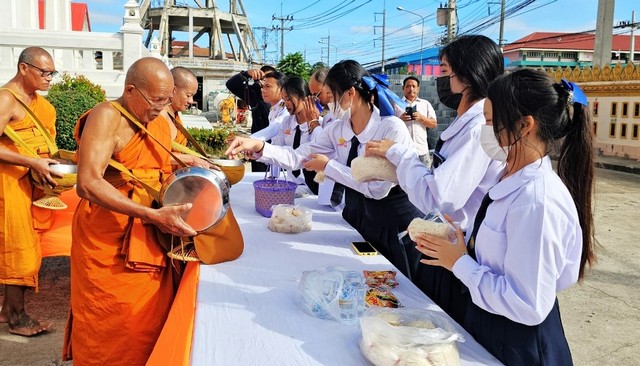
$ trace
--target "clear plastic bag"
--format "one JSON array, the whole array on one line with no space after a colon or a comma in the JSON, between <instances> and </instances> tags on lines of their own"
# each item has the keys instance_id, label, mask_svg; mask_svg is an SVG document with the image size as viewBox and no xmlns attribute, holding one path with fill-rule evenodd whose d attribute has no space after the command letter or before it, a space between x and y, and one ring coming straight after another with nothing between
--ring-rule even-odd
<instances>
[{"instance_id":1,"label":"clear plastic bag","mask_svg":"<svg viewBox=\"0 0 640 366\"><path fill-rule=\"evenodd\" d=\"M268 222L268 227L271 231L283 233L298 233L311 230L312 224L312 211L308 208L298 205L279 204L272 206L272 215Z\"/></svg>"},{"instance_id":2,"label":"clear plastic bag","mask_svg":"<svg viewBox=\"0 0 640 366\"><path fill-rule=\"evenodd\" d=\"M356 325L359 317L365 310L364 300L365 290L364 278L359 271L348 271L338 267L330 266L323 269L303 272L298 288L298 300L305 311L312 316L323 319L334 319L346 324Z\"/></svg>"},{"instance_id":3,"label":"clear plastic bag","mask_svg":"<svg viewBox=\"0 0 640 366\"><path fill-rule=\"evenodd\" d=\"M423 309L397 308L369 308L360 319L360 323L362 334L360 345L361 350L365 357L376 366L421 365L429 366L440 365L459 365L460 361L456 342L463 342L464 338L456 330L451 320L436 312Z\"/></svg>"},{"instance_id":4,"label":"clear plastic bag","mask_svg":"<svg viewBox=\"0 0 640 366\"><path fill-rule=\"evenodd\" d=\"M424 218L416 218L412 220L407 229L407 230L399 234L399 238L401 239L408 234L412 241L415 241L415 235L419 233L425 233L449 239L451 242L455 243L457 239L456 234L456 229L452 224L448 222L438 209L433 209L430 213L424 216Z\"/></svg>"}]
</instances>

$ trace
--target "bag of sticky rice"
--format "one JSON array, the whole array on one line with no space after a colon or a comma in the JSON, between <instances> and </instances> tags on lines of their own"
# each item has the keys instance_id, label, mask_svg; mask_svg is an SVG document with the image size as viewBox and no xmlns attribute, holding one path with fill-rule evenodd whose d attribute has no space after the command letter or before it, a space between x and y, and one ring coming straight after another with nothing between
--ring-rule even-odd
<instances>
[{"instance_id":1,"label":"bag of sticky rice","mask_svg":"<svg viewBox=\"0 0 640 366\"><path fill-rule=\"evenodd\" d=\"M351 164L352 175L357 182L364 182L374 180L383 180L398 183L396 172L396 166L391 163L388 159L376 156L361 156L354 158Z\"/></svg>"},{"instance_id":2,"label":"bag of sticky rice","mask_svg":"<svg viewBox=\"0 0 640 366\"><path fill-rule=\"evenodd\" d=\"M412 241L416 240L416 235L420 233L425 233L443 238L448 239L452 242L456 240L456 230L454 226L450 224L438 210L434 209L431 213L424 218L416 218L411 221L407 229L408 233Z\"/></svg>"},{"instance_id":3,"label":"bag of sticky rice","mask_svg":"<svg viewBox=\"0 0 640 366\"><path fill-rule=\"evenodd\" d=\"M377 366L396 366L400 365L425 366L445 365L454 366L460 364L457 342L464 342L463 336L456 331L452 322L442 315L434 311L423 309L393 308L378 308L374 307L368 309L360 319L362 338L360 344L360 348L364 356L373 364Z\"/></svg>"}]
</instances>

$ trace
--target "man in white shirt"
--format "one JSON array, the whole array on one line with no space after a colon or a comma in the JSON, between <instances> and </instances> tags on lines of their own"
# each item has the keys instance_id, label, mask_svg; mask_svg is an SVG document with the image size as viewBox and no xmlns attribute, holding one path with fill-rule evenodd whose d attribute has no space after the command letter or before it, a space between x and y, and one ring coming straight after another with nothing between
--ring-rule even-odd
<instances>
[{"instance_id":1,"label":"man in white shirt","mask_svg":"<svg viewBox=\"0 0 640 366\"><path fill-rule=\"evenodd\" d=\"M431 158L429 154L429 149L427 135L427 128L435 128L437 124L435 111L432 106L427 100L418 98L420 80L414 76L409 76L403 80L403 92L404 96L403 100L407 103L407 107L404 111L396 109L396 115L404 121L409 131L416 148L420 160L427 166L431 166Z\"/></svg>"},{"instance_id":2,"label":"man in white shirt","mask_svg":"<svg viewBox=\"0 0 640 366\"><path fill-rule=\"evenodd\" d=\"M320 111L320 123L324 128L334 120L332 115L331 106L333 102L333 95L330 89L325 85L325 81L329 68L322 67L314 71L309 80L309 87L311 94L313 97L316 105Z\"/></svg>"}]
</instances>

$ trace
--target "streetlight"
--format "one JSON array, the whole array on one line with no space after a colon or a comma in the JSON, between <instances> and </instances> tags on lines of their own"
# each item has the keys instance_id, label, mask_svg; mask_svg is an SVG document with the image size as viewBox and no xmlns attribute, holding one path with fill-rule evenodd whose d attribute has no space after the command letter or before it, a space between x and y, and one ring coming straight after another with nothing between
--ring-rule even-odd
<instances>
[{"instance_id":1,"label":"streetlight","mask_svg":"<svg viewBox=\"0 0 640 366\"><path fill-rule=\"evenodd\" d=\"M422 24L421 36L420 57L420 63L421 69L419 75L422 75L424 71L423 62L423 42L424 28L424 24L425 18L419 14L415 13L415 12L404 9L402 6L397 6L397 10L407 12L417 16L421 18Z\"/></svg>"}]
</instances>

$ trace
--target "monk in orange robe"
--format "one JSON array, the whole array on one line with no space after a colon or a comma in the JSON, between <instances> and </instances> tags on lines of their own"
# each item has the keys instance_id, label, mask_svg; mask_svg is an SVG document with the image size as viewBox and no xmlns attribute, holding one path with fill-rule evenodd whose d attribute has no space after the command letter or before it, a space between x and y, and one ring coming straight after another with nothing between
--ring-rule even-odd
<instances>
[{"instance_id":1,"label":"monk in orange robe","mask_svg":"<svg viewBox=\"0 0 640 366\"><path fill-rule=\"evenodd\" d=\"M55 186L54 176L59 176L50 170L49 165L58 163L49 158L49 149L45 139L32 118L18 100L23 101L42 123L44 128L55 138L55 109L47 100L35 92L47 90L53 77L56 73L51 56L40 47L28 47L18 57L18 70L16 75L0 89L0 183L0 284L4 284L4 298L0 315L0 323L9 323L9 332L24 336L32 336L50 329L50 323L36 320L30 317L24 309L24 295L27 288L37 288L39 271L41 263L41 252L38 234L35 229L51 219L50 211L34 217L34 213L39 213L36 207L32 213L32 201L35 191L31 181L29 169L43 181ZM29 148L21 147L9 138L7 126L11 128Z\"/></svg>"},{"instance_id":2,"label":"monk in orange robe","mask_svg":"<svg viewBox=\"0 0 640 366\"><path fill-rule=\"evenodd\" d=\"M172 140L176 143L183 146L187 146L187 137L179 131L176 125L184 126L179 113L184 112L194 103L193 97L196 93L198 89L198 83L195 74L187 68L178 66L171 69L175 88L173 97L170 104L160 113L160 118L164 118L169 124ZM173 153L187 165L208 168L219 169L218 167L196 156L182 153L174 149ZM172 165L178 166L177 162L172 161Z\"/></svg>"},{"instance_id":3,"label":"monk in orange robe","mask_svg":"<svg viewBox=\"0 0 640 366\"><path fill-rule=\"evenodd\" d=\"M166 233L179 236L196 235L195 231L181 219L180 214L191 208L190 204L153 208L151 194L126 174L109 166L110 158L119 162L143 182L156 189L160 188L162 178L171 171L169 154L160 144L170 149L171 138L168 123L156 118L170 102L174 88L171 72L158 58L142 58L134 63L127 72L123 95L115 101L148 128L148 134L139 128L110 102L100 104L80 118L76 127L78 167L77 193L82 198L75 212L72 228L71 269L71 313L65 336L63 355L64 360L73 359L73 365L145 365L160 333L174 298L172 271L164 250L158 242L154 226Z\"/></svg>"}]
</instances>

